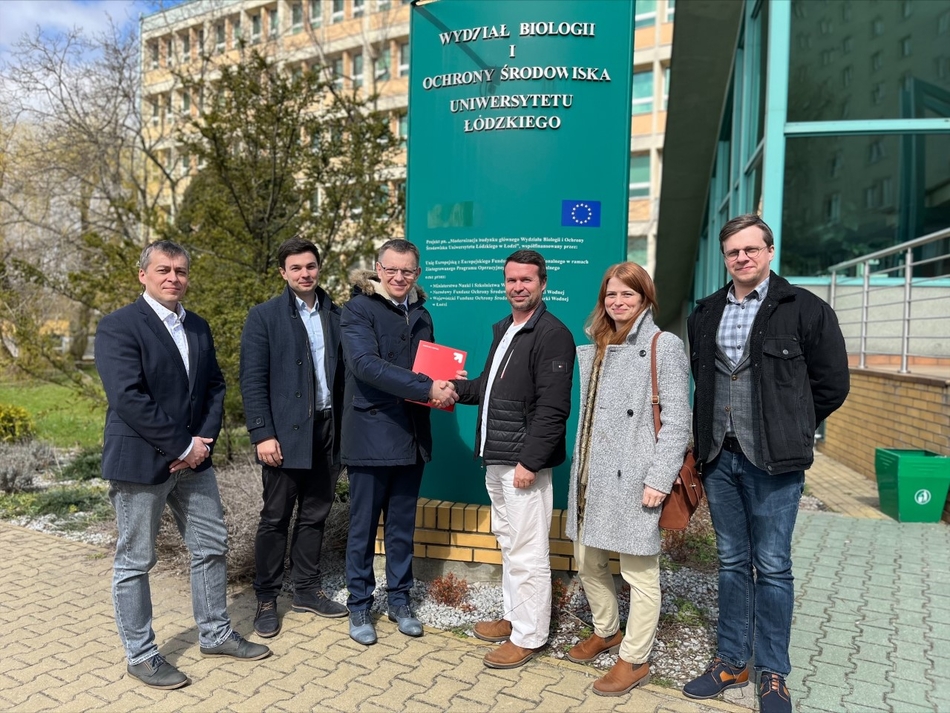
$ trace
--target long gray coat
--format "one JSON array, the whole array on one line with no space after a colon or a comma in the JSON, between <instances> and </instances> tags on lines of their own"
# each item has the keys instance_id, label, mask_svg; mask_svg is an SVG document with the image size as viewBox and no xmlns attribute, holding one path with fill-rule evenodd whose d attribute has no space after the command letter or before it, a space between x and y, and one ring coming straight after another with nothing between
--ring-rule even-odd
<instances>
[{"instance_id":1,"label":"long gray coat","mask_svg":"<svg viewBox=\"0 0 950 713\"><path fill-rule=\"evenodd\" d=\"M642 505L644 484L666 493L670 491L680 469L690 435L690 421L688 364L683 342L672 333L663 333L657 344L658 381L662 410L659 440L655 441L651 399L650 353L652 337L658 330L648 310L638 319L624 345L607 346L594 408L595 413L592 421L583 545L631 555L654 555L660 551L659 520L660 508L647 508ZM579 445L587 406L589 382L596 354L596 345L585 345L577 348L580 377L580 416L571 473L566 534L573 541L578 537L578 511Z\"/></svg>"}]
</instances>

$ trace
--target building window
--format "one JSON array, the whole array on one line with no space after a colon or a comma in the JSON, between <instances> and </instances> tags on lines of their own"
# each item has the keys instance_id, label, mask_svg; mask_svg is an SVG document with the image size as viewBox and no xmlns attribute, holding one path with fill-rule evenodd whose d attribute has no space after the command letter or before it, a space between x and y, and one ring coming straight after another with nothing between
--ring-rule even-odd
<instances>
[{"instance_id":1,"label":"building window","mask_svg":"<svg viewBox=\"0 0 950 713\"><path fill-rule=\"evenodd\" d=\"M170 124L174 122L173 105L171 92L165 94L164 99L165 104L164 109L164 120Z\"/></svg>"},{"instance_id":2,"label":"building window","mask_svg":"<svg viewBox=\"0 0 950 713\"><path fill-rule=\"evenodd\" d=\"M152 42L149 46L151 68L156 70L159 66L159 47L157 42Z\"/></svg>"},{"instance_id":3,"label":"building window","mask_svg":"<svg viewBox=\"0 0 950 713\"><path fill-rule=\"evenodd\" d=\"M380 56L376 59L374 70L376 81L385 81L389 80L391 75L390 71L391 65L391 52L388 47L380 52Z\"/></svg>"},{"instance_id":4,"label":"building window","mask_svg":"<svg viewBox=\"0 0 950 713\"><path fill-rule=\"evenodd\" d=\"M877 37L882 35L884 31L884 21L880 16L871 21L871 37Z\"/></svg>"},{"instance_id":5,"label":"building window","mask_svg":"<svg viewBox=\"0 0 950 713\"><path fill-rule=\"evenodd\" d=\"M900 53L901 57L907 57L911 56L912 51L911 46L911 37L907 36L900 40Z\"/></svg>"},{"instance_id":6,"label":"building window","mask_svg":"<svg viewBox=\"0 0 950 713\"><path fill-rule=\"evenodd\" d=\"M833 29L832 22L827 18L823 18L820 22L819 26L821 35L826 35L831 33Z\"/></svg>"},{"instance_id":7,"label":"building window","mask_svg":"<svg viewBox=\"0 0 950 713\"><path fill-rule=\"evenodd\" d=\"M260 14L251 15L251 37L252 43L256 43L260 41L262 30L262 19Z\"/></svg>"},{"instance_id":8,"label":"building window","mask_svg":"<svg viewBox=\"0 0 950 713\"><path fill-rule=\"evenodd\" d=\"M872 209L878 207L878 188L876 183L865 188L865 196L864 205L866 209Z\"/></svg>"},{"instance_id":9,"label":"building window","mask_svg":"<svg viewBox=\"0 0 950 713\"><path fill-rule=\"evenodd\" d=\"M378 11L390 9L391 5L391 0L377 0L377 9Z\"/></svg>"},{"instance_id":10,"label":"building window","mask_svg":"<svg viewBox=\"0 0 950 713\"><path fill-rule=\"evenodd\" d=\"M792 7L793 13L796 18L803 19L807 17L807 14L805 4L805 0L793 0Z\"/></svg>"},{"instance_id":11,"label":"building window","mask_svg":"<svg viewBox=\"0 0 950 713\"><path fill-rule=\"evenodd\" d=\"M629 199L635 199L648 198L650 193L650 158L648 153L631 155L629 166L630 177L629 178Z\"/></svg>"},{"instance_id":12,"label":"building window","mask_svg":"<svg viewBox=\"0 0 950 713\"><path fill-rule=\"evenodd\" d=\"M300 33L303 29L303 7L302 2L294 2L291 7L291 30L293 34Z\"/></svg>"},{"instance_id":13,"label":"building window","mask_svg":"<svg viewBox=\"0 0 950 713\"><path fill-rule=\"evenodd\" d=\"M205 52L205 32L203 28L200 28L197 33L197 38L198 52L202 54Z\"/></svg>"},{"instance_id":14,"label":"building window","mask_svg":"<svg viewBox=\"0 0 950 713\"><path fill-rule=\"evenodd\" d=\"M343 80L343 57L338 57L331 60L330 64L331 76L334 88L341 89Z\"/></svg>"},{"instance_id":15,"label":"building window","mask_svg":"<svg viewBox=\"0 0 950 713\"><path fill-rule=\"evenodd\" d=\"M364 59L362 53L352 55L352 85L354 89L363 87Z\"/></svg>"},{"instance_id":16,"label":"building window","mask_svg":"<svg viewBox=\"0 0 950 713\"><path fill-rule=\"evenodd\" d=\"M874 139L868 146L868 163L873 164L882 160L886 156L883 142L879 139Z\"/></svg>"},{"instance_id":17,"label":"building window","mask_svg":"<svg viewBox=\"0 0 950 713\"><path fill-rule=\"evenodd\" d=\"M410 44L407 42L399 44L399 59L398 76L408 76L409 72L410 56Z\"/></svg>"},{"instance_id":18,"label":"building window","mask_svg":"<svg viewBox=\"0 0 950 713\"><path fill-rule=\"evenodd\" d=\"M269 38L276 39L279 31L279 18L277 9L270 9L268 12L268 28Z\"/></svg>"},{"instance_id":19,"label":"building window","mask_svg":"<svg viewBox=\"0 0 950 713\"><path fill-rule=\"evenodd\" d=\"M669 97L671 68L667 66L668 67L663 68L663 110L667 110Z\"/></svg>"},{"instance_id":20,"label":"building window","mask_svg":"<svg viewBox=\"0 0 950 713\"><path fill-rule=\"evenodd\" d=\"M825 201L825 218L828 223L836 223L840 221L841 205L841 198L839 193L832 193Z\"/></svg>"},{"instance_id":21,"label":"building window","mask_svg":"<svg viewBox=\"0 0 950 713\"><path fill-rule=\"evenodd\" d=\"M154 126L158 126L160 119L160 110L158 101L155 99L150 100L151 108L151 124Z\"/></svg>"},{"instance_id":22,"label":"building window","mask_svg":"<svg viewBox=\"0 0 950 713\"><path fill-rule=\"evenodd\" d=\"M798 45L800 49L809 49L812 45L812 41L810 33L804 32L800 32L797 37L798 41Z\"/></svg>"},{"instance_id":23,"label":"building window","mask_svg":"<svg viewBox=\"0 0 950 713\"><path fill-rule=\"evenodd\" d=\"M881 206L887 208L893 207L894 203L893 192L893 179L890 177L884 177L880 183L881 195Z\"/></svg>"},{"instance_id":24,"label":"building window","mask_svg":"<svg viewBox=\"0 0 950 713\"><path fill-rule=\"evenodd\" d=\"M656 0L638 0L635 4L635 29L639 29L649 27L654 25L656 20Z\"/></svg>"},{"instance_id":25,"label":"building window","mask_svg":"<svg viewBox=\"0 0 950 713\"><path fill-rule=\"evenodd\" d=\"M309 0L309 11L310 25L313 27L319 27L322 23L322 7L321 0Z\"/></svg>"},{"instance_id":26,"label":"building window","mask_svg":"<svg viewBox=\"0 0 950 713\"><path fill-rule=\"evenodd\" d=\"M191 107L191 98L190 91L186 90L182 93L181 106L182 114L188 116L190 115Z\"/></svg>"},{"instance_id":27,"label":"building window","mask_svg":"<svg viewBox=\"0 0 950 713\"><path fill-rule=\"evenodd\" d=\"M950 10L946 11L938 17L937 26L937 30L939 35L950 33Z\"/></svg>"},{"instance_id":28,"label":"building window","mask_svg":"<svg viewBox=\"0 0 950 713\"><path fill-rule=\"evenodd\" d=\"M829 173L831 178L839 178L843 165L843 160L841 152L837 152L832 158L831 160Z\"/></svg>"},{"instance_id":29,"label":"building window","mask_svg":"<svg viewBox=\"0 0 950 713\"><path fill-rule=\"evenodd\" d=\"M232 48L235 48L239 46L242 39L241 23L240 16L233 19L231 24L232 28Z\"/></svg>"},{"instance_id":30,"label":"building window","mask_svg":"<svg viewBox=\"0 0 950 713\"><path fill-rule=\"evenodd\" d=\"M851 36L847 36L842 41L842 50L843 54L848 54L852 52L853 46L853 41Z\"/></svg>"},{"instance_id":31,"label":"building window","mask_svg":"<svg viewBox=\"0 0 950 713\"><path fill-rule=\"evenodd\" d=\"M344 10L344 0L333 0L332 7L331 22L334 23L342 22Z\"/></svg>"},{"instance_id":32,"label":"building window","mask_svg":"<svg viewBox=\"0 0 950 713\"><path fill-rule=\"evenodd\" d=\"M875 72L879 71L882 67L882 52L878 51L871 55L871 71Z\"/></svg>"},{"instance_id":33,"label":"building window","mask_svg":"<svg viewBox=\"0 0 950 713\"><path fill-rule=\"evenodd\" d=\"M174 66L174 44L172 38L167 38L165 41L166 67L170 67Z\"/></svg>"},{"instance_id":34,"label":"building window","mask_svg":"<svg viewBox=\"0 0 950 713\"><path fill-rule=\"evenodd\" d=\"M665 22L671 22L674 20L675 10L675 0L667 0L666 7L666 11Z\"/></svg>"},{"instance_id":35,"label":"building window","mask_svg":"<svg viewBox=\"0 0 950 713\"><path fill-rule=\"evenodd\" d=\"M218 53L225 51L226 39L226 34L224 22L216 23L215 30L215 48Z\"/></svg>"},{"instance_id":36,"label":"building window","mask_svg":"<svg viewBox=\"0 0 950 713\"><path fill-rule=\"evenodd\" d=\"M352 7L352 13L353 17L359 17L363 16L365 9L365 0L353 0Z\"/></svg>"},{"instance_id":37,"label":"building window","mask_svg":"<svg viewBox=\"0 0 950 713\"><path fill-rule=\"evenodd\" d=\"M181 171L182 175L188 175L190 168L190 155L186 152L181 152L180 157Z\"/></svg>"},{"instance_id":38,"label":"building window","mask_svg":"<svg viewBox=\"0 0 950 713\"><path fill-rule=\"evenodd\" d=\"M402 145L407 144L408 134L408 114L404 113L398 114L397 123L397 128L398 136Z\"/></svg>"},{"instance_id":39,"label":"building window","mask_svg":"<svg viewBox=\"0 0 950 713\"><path fill-rule=\"evenodd\" d=\"M849 87L851 83L853 76L853 69L851 64L843 69L842 74L842 83L844 87Z\"/></svg>"},{"instance_id":40,"label":"building window","mask_svg":"<svg viewBox=\"0 0 950 713\"><path fill-rule=\"evenodd\" d=\"M885 82L879 82L873 87L872 92L872 102L875 104L879 104L883 102L886 93L885 90Z\"/></svg>"},{"instance_id":41,"label":"building window","mask_svg":"<svg viewBox=\"0 0 950 713\"><path fill-rule=\"evenodd\" d=\"M653 111L653 73L651 69L650 71L634 72L633 77L633 91L632 112L634 115L641 114L647 114Z\"/></svg>"},{"instance_id":42,"label":"building window","mask_svg":"<svg viewBox=\"0 0 950 713\"><path fill-rule=\"evenodd\" d=\"M180 40L181 54L182 62L189 62L191 58L190 36L187 32L180 36Z\"/></svg>"},{"instance_id":43,"label":"building window","mask_svg":"<svg viewBox=\"0 0 950 713\"><path fill-rule=\"evenodd\" d=\"M903 0L902 5L902 17L906 19L912 15L913 11L913 6L911 0Z\"/></svg>"},{"instance_id":44,"label":"building window","mask_svg":"<svg viewBox=\"0 0 950 713\"><path fill-rule=\"evenodd\" d=\"M833 63L835 50L831 49L821 51L821 62L822 66L827 66Z\"/></svg>"},{"instance_id":45,"label":"building window","mask_svg":"<svg viewBox=\"0 0 950 713\"><path fill-rule=\"evenodd\" d=\"M842 20L847 23L847 22L851 22L852 17L852 13L851 0L845 0L842 6Z\"/></svg>"}]
</instances>

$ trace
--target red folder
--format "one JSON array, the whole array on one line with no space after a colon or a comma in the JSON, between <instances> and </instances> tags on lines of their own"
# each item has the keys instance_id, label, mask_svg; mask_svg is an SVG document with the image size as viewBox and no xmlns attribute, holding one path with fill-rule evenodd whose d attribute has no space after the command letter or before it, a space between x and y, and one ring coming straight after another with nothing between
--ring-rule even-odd
<instances>
[{"instance_id":1,"label":"red folder","mask_svg":"<svg viewBox=\"0 0 950 713\"><path fill-rule=\"evenodd\" d=\"M455 380L457 372L463 370L467 356L467 352L425 341L420 341L412 369L413 372L425 374L434 380ZM452 406L442 409L448 411L454 411L454 403ZM416 402L412 402L429 406L428 402Z\"/></svg>"}]
</instances>

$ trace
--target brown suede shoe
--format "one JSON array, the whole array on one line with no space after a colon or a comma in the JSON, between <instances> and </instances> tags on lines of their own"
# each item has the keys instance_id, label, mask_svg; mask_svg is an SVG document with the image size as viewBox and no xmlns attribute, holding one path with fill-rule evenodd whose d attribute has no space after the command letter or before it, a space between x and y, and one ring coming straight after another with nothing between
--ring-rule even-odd
<instances>
[{"instance_id":1,"label":"brown suede shoe","mask_svg":"<svg viewBox=\"0 0 950 713\"><path fill-rule=\"evenodd\" d=\"M509 641L507 641L500 646L487 654L484 658L484 662L487 667L499 669L509 669L518 667L526 663L540 653L546 647L542 646L534 649L530 648L523 648L516 645Z\"/></svg>"},{"instance_id":2,"label":"brown suede shoe","mask_svg":"<svg viewBox=\"0 0 950 713\"><path fill-rule=\"evenodd\" d=\"M504 619L499 620L485 621L476 623L473 629L474 636L481 640L491 642L503 642L508 640L512 632L512 626L511 622Z\"/></svg>"},{"instance_id":3,"label":"brown suede shoe","mask_svg":"<svg viewBox=\"0 0 950 713\"><path fill-rule=\"evenodd\" d=\"M575 645L567 654L567 658L571 661L578 663L587 663L595 660L600 654L605 653L615 654L618 653L623 636L619 629L615 634L605 639L595 634Z\"/></svg>"},{"instance_id":4,"label":"brown suede shoe","mask_svg":"<svg viewBox=\"0 0 950 713\"><path fill-rule=\"evenodd\" d=\"M598 695L605 696L618 696L626 694L635 687L649 683L650 679L649 663L633 664L618 658L617 662L606 675L593 683L593 692Z\"/></svg>"}]
</instances>

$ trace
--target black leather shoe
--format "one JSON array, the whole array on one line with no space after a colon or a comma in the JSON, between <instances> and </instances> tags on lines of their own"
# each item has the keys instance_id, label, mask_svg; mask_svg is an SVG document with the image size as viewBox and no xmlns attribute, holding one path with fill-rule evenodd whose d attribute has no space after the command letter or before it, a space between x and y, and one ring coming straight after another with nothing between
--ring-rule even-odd
<instances>
[{"instance_id":1,"label":"black leather shoe","mask_svg":"<svg viewBox=\"0 0 950 713\"><path fill-rule=\"evenodd\" d=\"M266 646L248 641L232 630L229 637L222 643L214 647L200 647L200 653L204 656L226 656L246 660L257 660L265 658L271 655L271 650Z\"/></svg>"},{"instance_id":2,"label":"black leather shoe","mask_svg":"<svg viewBox=\"0 0 950 713\"><path fill-rule=\"evenodd\" d=\"M294 612L310 612L326 618L341 618L347 616L348 611L345 605L330 600L320 589L302 592L296 592L293 599L292 608Z\"/></svg>"},{"instance_id":3,"label":"black leather shoe","mask_svg":"<svg viewBox=\"0 0 950 713\"><path fill-rule=\"evenodd\" d=\"M400 632L408 636L419 637L423 635L423 627L421 623L413 614L409 605L406 604L390 605L388 617L391 621L396 622Z\"/></svg>"},{"instance_id":4,"label":"black leather shoe","mask_svg":"<svg viewBox=\"0 0 950 713\"><path fill-rule=\"evenodd\" d=\"M127 671L129 675L138 679L150 687L166 690L181 688L188 683L188 678L174 666L166 661L160 654L156 654L150 658L135 665L127 664Z\"/></svg>"},{"instance_id":5,"label":"black leather shoe","mask_svg":"<svg viewBox=\"0 0 950 713\"><path fill-rule=\"evenodd\" d=\"M264 638L270 638L276 636L280 630L280 623L277 611L277 604L276 600L268 600L264 601L258 601L257 609L253 625L255 633Z\"/></svg>"}]
</instances>

